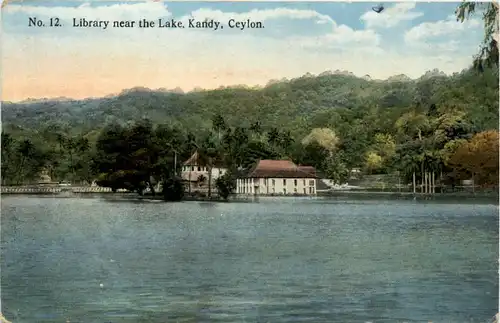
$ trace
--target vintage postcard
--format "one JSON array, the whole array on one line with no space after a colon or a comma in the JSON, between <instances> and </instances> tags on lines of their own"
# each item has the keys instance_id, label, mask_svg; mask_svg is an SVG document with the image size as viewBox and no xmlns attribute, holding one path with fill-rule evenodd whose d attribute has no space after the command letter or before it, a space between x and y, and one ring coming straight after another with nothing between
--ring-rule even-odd
<instances>
[{"instance_id":1,"label":"vintage postcard","mask_svg":"<svg viewBox=\"0 0 500 323\"><path fill-rule=\"evenodd\" d=\"M192 322L328 322L339 323L392 322L477 323L498 320L498 240L499 122L498 5L492 2L293 2L41 1L4 0L2 7L1 174L1 322L72 322L155 323Z\"/></svg>"}]
</instances>

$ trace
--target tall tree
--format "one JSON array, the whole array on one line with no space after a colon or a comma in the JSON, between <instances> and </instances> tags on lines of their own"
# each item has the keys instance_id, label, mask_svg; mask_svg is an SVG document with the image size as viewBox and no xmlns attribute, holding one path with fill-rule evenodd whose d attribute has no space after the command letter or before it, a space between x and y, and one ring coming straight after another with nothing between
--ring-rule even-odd
<instances>
[{"instance_id":1,"label":"tall tree","mask_svg":"<svg viewBox=\"0 0 500 323\"><path fill-rule=\"evenodd\" d=\"M208 172L208 198L211 199L212 190L212 186L213 168L215 164L220 162L220 148L217 140L214 135L209 135L204 139L198 152L201 164L207 168Z\"/></svg>"},{"instance_id":2,"label":"tall tree","mask_svg":"<svg viewBox=\"0 0 500 323\"><path fill-rule=\"evenodd\" d=\"M485 3L464 1L458 7L456 11L457 20L463 22L479 10L482 14L482 17L484 25L484 38L478 54L474 58L474 67L480 71L483 71L485 67L498 67L499 55L498 43L499 39L498 20L498 12L499 8L496 2Z\"/></svg>"},{"instance_id":3,"label":"tall tree","mask_svg":"<svg viewBox=\"0 0 500 323\"><path fill-rule=\"evenodd\" d=\"M217 115L216 113L212 119L212 129L217 133L219 141L221 139L223 130L226 130L227 126L226 122L224 118L221 114L218 113Z\"/></svg>"}]
</instances>

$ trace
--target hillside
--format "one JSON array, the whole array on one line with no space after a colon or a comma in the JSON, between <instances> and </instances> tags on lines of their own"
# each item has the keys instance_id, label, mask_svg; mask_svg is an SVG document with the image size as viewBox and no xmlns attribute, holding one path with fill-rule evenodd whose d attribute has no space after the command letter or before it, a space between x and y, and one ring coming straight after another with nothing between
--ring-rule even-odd
<instances>
[{"instance_id":1,"label":"hillside","mask_svg":"<svg viewBox=\"0 0 500 323\"><path fill-rule=\"evenodd\" d=\"M247 125L255 121L260 121L264 127L279 126L285 125L293 132L300 132L305 128L328 125L328 121L342 110L361 111L376 108L389 113L401 114L407 108L420 105L425 106L433 104L466 110L474 124L480 129L495 127L498 123L498 80L494 73L477 74L468 70L449 77L434 69L415 81L403 75L398 75L383 81L370 79L369 77L358 78L346 72L324 73L318 76L307 75L288 81L272 81L264 88L231 87L214 90L183 93L177 89L172 91L137 88L126 90L115 96L77 100L63 98L26 101L19 103L2 102L2 118L6 129L16 126L32 130L39 129L51 124L58 123L74 131L85 132L100 128L111 121L127 122L141 118L149 118L157 122L179 122L186 127L193 126L205 128L210 127L210 119L216 113L222 114L230 125Z\"/></svg>"},{"instance_id":2,"label":"hillside","mask_svg":"<svg viewBox=\"0 0 500 323\"><path fill-rule=\"evenodd\" d=\"M123 91L119 95L75 101L67 98L33 100L19 103L4 103L2 107L2 179L4 184L34 181L44 168L53 179L89 182L97 177L121 187L131 180L126 174L139 174L133 181L141 187L145 174L163 179L171 169L175 153L182 160L189 157L195 148L231 167L247 167L259 159L290 158L299 164L312 165L335 181L342 182L353 168L362 168L365 174L385 174L397 172L408 182L418 170L417 180L422 182L423 170L451 173L455 183L474 174L483 185L496 184L498 177L498 73L490 70L483 73L467 71L449 77L434 69L415 81L399 74L384 81L372 79L368 76L358 78L347 72L325 73L318 76L307 75L293 80L272 81L264 88L235 87L185 93L177 89L172 91L137 88ZM110 161L120 162L113 166Z\"/></svg>"}]
</instances>

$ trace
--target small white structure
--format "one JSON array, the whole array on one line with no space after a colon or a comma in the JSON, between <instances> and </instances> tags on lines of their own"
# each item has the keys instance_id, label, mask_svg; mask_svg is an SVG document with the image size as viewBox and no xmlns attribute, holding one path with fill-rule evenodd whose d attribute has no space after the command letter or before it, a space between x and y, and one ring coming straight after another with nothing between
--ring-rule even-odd
<instances>
[{"instance_id":1,"label":"small white structure","mask_svg":"<svg viewBox=\"0 0 500 323\"><path fill-rule=\"evenodd\" d=\"M200 160L198 152L195 152L188 160L184 162L182 167L181 174L183 181L188 182L191 188L195 187L199 187L204 185L208 185L209 171L209 167L200 162ZM227 171L227 169L220 167L212 167L212 186L215 185L215 180L224 175ZM201 183L200 179L204 179Z\"/></svg>"},{"instance_id":2,"label":"small white structure","mask_svg":"<svg viewBox=\"0 0 500 323\"><path fill-rule=\"evenodd\" d=\"M247 174L238 178L236 191L238 194L261 195L316 195L317 191L316 187L317 177L314 167L308 166L297 166L292 161L286 160L260 160Z\"/></svg>"}]
</instances>

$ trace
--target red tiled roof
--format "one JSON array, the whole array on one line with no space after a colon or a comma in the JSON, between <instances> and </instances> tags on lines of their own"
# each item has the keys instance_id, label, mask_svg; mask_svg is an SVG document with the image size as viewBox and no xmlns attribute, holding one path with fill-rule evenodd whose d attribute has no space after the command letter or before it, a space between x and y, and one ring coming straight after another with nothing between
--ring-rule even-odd
<instances>
[{"instance_id":1,"label":"red tiled roof","mask_svg":"<svg viewBox=\"0 0 500 323\"><path fill-rule=\"evenodd\" d=\"M306 171L302 169L296 165L292 161L286 160L260 160L248 173L245 177L250 178L316 178L315 173L310 173L310 168L315 169L309 165Z\"/></svg>"},{"instance_id":2,"label":"red tiled roof","mask_svg":"<svg viewBox=\"0 0 500 323\"><path fill-rule=\"evenodd\" d=\"M300 170L307 173L314 175L316 175L316 169L312 166L305 166L299 165L298 168Z\"/></svg>"}]
</instances>

